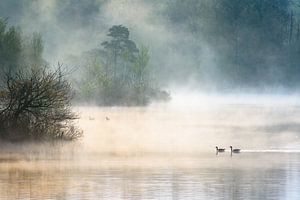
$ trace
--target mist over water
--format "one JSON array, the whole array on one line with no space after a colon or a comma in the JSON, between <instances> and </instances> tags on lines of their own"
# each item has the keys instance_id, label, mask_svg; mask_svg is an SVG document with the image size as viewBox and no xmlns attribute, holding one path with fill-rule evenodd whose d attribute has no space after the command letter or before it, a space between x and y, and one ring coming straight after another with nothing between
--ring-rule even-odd
<instances>
[{"instance_id":1,"label":"mist over water","mask_svg":"<svg viewBox=\"0 0 300 200\"><path fill-rule=\"evenodd\" d=\"M109 153L119 155L140 155L152 153L158 154L170 153L175 155L184 154L197 154L203 152L214 152L215 145L229 149L229 145L249 151L254 150L290 150L300 151L299 140L299 121L300 109L298 101L299 96L284 96L230 95L226 96L212 95L195 95L195 93L174 95L172 101L168 104L154 104L148 107L76 107L82 117L79 123L86 134L82 142L87 150L95 151L99 153ZM109 120L105 119L109 116Z\"/></svg>"},{"instance_id":2,"label":"mist over water","mask_svg":"<svg viewBox=\"0 0 300 200\"><path fill-rule=\"evenodd\" d=\"M300 164L299 149L299 106L280 101L270 103L260 104L256 101L247 103L233 102L231 97L225 101L214 96L206 96L206 101L195 103L195 99L181 97L168 104L157 104L146 107L97 107L87 106L74 108L81 116L77 124L85 131L85 136L81 141L71 144L25 144L16 149L11 145L1 146L2 152L0 162L0 199L25 198L77 199L130 199L134 198L143 199L161 198L166 199L205 199L209 198L224 199L298 199L300 194L298 177ZM240 154L229 155L229 145L243 149ZM225 153L215 154L215 145L227 148ZM15 182L22 183L18 186ZM199 96L203 100L205 96Z\"/></svg>"},{"instance_id":3,"label":"mist over water","mask_svg":"<svg viewBox=\"0 0 300 200\"><path fill-rule=\"evenodd\" d=\"M14 148L13 152L21 152L28 153L37 152L37 154L46 155L49 148L49 155L59 152L66 152L66 157L83 157L88 154L123 156L163 155L180 156L191 155L196 156L205 153L215 153L215 146L223 147L230 151L229 146L231 145L235 148L241 148L243 152L300 152L299 132L300 128L300 111L299 96L269 95L244 95L238 94L234 95L198 94L194 92L187 91L175 93L170 103L154 103L146 107L101 107L89 105L72 107L80 117L75 124L84 131L84 137L74 143L62 145L58 144L57 148L51 150L51 144L45 146L44 150L40 151L43 144L23 144L16 148L8 144L2 145L3 150Z\"/></svg>"},{"instance_id":4,"label":"mist over water","mask_svg":"<svg viewBox=\"0 0 300 200\"><path fill-rule=\"evenodd\" d=\"M300 152L299 132L300 128L300 113L299 96L269 95L234 95L198 94L188 91L174 94L170 103L154 103L147 107L119 107L77 106L72 109L81 116L75 124L84 131L84 137L75 143L58 145L53 150L50 144L45 146L44 151L39 148L45 144L23 144L16 148L8 144L1 145L4 151L21 152L30 154L35 152L38 156L49 155L49 156L65 152L65 157L80 158L90 154L120 156L141 156L145 155L196 156L205 153L215 153L215 146L224 147L230 152L229 146L231 145L235 148L241 148L244 153L257 152Z\"/></svg>"},{"instance_id":5,"label":"mist over water","mask_svg":"<svg viewBox=\"0 0 300 200\"><path fill-rule=\"evenodd\" d=\"M36 1L2 0L0 4L1 17L8 17L6 29L12 25L20 28L21 42L35 43L28 39L33 32L40 33L40 60L49 70L59 64L75 92L75 98L72 109L79 115L74 124L83 131L83 138L74 142L28 142L20 143L0 142L0 199L197 199L300 199L300 114L299 75L300 13L296 1L274 1L188 0L184 1L176 0L91 0L87 1L69 0L52 0ZM137 58L133 63L128 62L127 53L114 60L110 49L101 44L111 45L119 37L111 37L113 26L126 35L125 41L135 47L132 51ZM134 79L135 73L130 73L140 61L144 76ZM155 96L164 95L166 102L148 98L149 94ZM229 146L242 149L240 153L231 154ZM225 152L216 154L216 147L226 148ZM33 53L24 45L25 55ZM142 85L151 91L143 93ZM135 55L137 50L145 54ZM138 99L135 103L130 101Z\"/></svg>"}]
</instances>

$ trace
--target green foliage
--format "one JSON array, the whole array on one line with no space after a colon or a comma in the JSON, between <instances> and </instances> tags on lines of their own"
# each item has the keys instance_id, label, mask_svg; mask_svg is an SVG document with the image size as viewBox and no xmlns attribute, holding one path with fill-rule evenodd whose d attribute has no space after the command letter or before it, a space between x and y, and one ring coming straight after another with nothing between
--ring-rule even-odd
<instances>
[{"instance_id":1,"label":"green foliage","mask_svg":"<svg viewBox=\"0 0 300 200\"><path fill-rule=\"evenodd\" d=\"M13 26L8 28L7 20L0 18L0 70L3 72L9 72L14 73L22 69L36 68L36 69L46 64L42 57L43 49L43 43L41 35L37 33L35 33L31 36L26 37L22 35L20 30Z\"/></svg>"},{"instance_id":2,"label":"green foliage","mask_svg":"<svg viewBox=\"0 0 300 200\"><path fill-rule=\"evenodd\" d=\"M82 132L76 129L72 121L78 117L71 110L71 100L73 96L70 84L64 77L60 69L53 71L48 71L44 68L46 65L42 55L43 51L43 42L40 34L35 33L30 36L25 36L14 26L8 28L6 20L0 18L0 73L2 77L0 85L0 139L13 141L26 140L43 140L56 139L71 140L76 139L82 136Z\"/></svg>"},{"instance_id":3,"label":"green foliage","mask_svg":"<svg viewBox=\"0 0 300 200\"><path fill-rule=\"evenodd\" d=\"M146 105L154 100L168 100L169 96L168 93L160 91L159 89L153 87L152 81L150 79L151 70L149 65L150 57L148 48L143 46L139 50L134 41L130 40L129 35L129 29L119 24L109 29L108 37L111 39L102 43L103 49L90 52L85 59L86 76L89 81L82 84L80 93L83 98L83 100L92 99L102 105ZM159 98L166 95L168 98Z\"/></svg>"},{"instance_id":4,"label":"green foliage","mask_svg":"<svg viewBox=\"0 0 300 200\"><path fill-rule=\"evenodd\" d=\"M38 68L44 65L45 64L45 60L44 62L42 55L44 47L43 46L42 36L38 33L35 33L27 40L23 42L23 58L25 61L26 65L30 66L32 68Z\"/></svg>"},{"instance_id":5,"label":"green foliage","mask_svg":"<svg viewBox=\"0 0 300 200\"><path fill-rule=\"evenodd\" d=\"M21 42L21 36L20 31L19 31L14 27L7 28L7 20L0 18L0 65L1 69L15 71L17 67L19 62L22 49Z\"/></svg>"},{"instance_id":6,"label":"green foliage","mask_svg":"<svg viewBox=\"0 0 300 200\"><path fill-rule=\"evenodd\" d=\"M134 63L133 68L134 74L139 78L137 79L142 79L143 74L146 70L150 59L149 53L149 49L147 47L143 46L142 46L140 51Z\"/></svg>"},{"instance_id":7,"label":"green foliage","mask_svg":"<svg viewBox=\"0 0 300 200\"><path fill-rule=\"evenodd\" d=\"M108 36L112 38L110 39L112 40L103 42L102 45L106 51L107 51L112 54L114 60L112 61L117 62L119 56L124 56L126 55L128 59L132 61L135 57L135 55L138 51L136 45L133 41L129 39L129 29L121 25L117 25L119 26L114 26L109 29L109 31Z\"/></svg>"},{"instance_id":8,"label":"green foliage","mask_svg":"<svg viewBox=\"0 0 300 200\"><path fill-rule=\"evenodd\" d=\"M187 0L183 1L177 0L168 1L165 13L171 21L173 26L178 27L184 27L194 38L196 46L194 48L199 50L195 53L201 54L201 50L202 46L210 46L215 54L214 62L216 69L212 78L216 82L222 87L230 88L233 87L261 87L267 85L277 85L293 87L292 81L296 85L300 83L299 74L300 74L298 50L299 50L299 15L294 14L300 9L293 6L294 1L284 0L253 0L249 1L241 0ZM223 81L219 82L220 79L225 80L226 84Z\"/></svg>"},{"instance_id":9,"label":"green foliage","mask_svg":"<svg viewBox=\"0 0 300 200\"><path fill-rule=\"evenodd\" d=\"M149 71L147 71L148 61L149 63L150 58L149 53L149 49L146 47L142 46L136 59L133 65L133 81L134 79L133 85L134 91L136 98L136 104L142 105L148 103L150 97L148 95L149 83L148 76Z\"/></svg>"}]
</instances>

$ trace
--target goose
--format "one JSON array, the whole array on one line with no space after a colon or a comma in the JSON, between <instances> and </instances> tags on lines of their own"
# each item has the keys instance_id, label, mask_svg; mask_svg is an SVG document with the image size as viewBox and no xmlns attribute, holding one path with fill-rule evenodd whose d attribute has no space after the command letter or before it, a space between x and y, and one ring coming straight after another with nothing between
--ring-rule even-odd
<instances>
[{"instance_id":1,"label":"goose","mask_svg":"<svg viewBox=\"0 0 300 200\"><path fill-rule=\"evenodd\" d=\"M231 151L231 155L233 153L240 153L241 149L234 149L232 148L234 147L230 146Z\"/></svg>"},{"instance_id":2,"label":"goose","mask_svg":"<svg viewBox=\"0 0 300 200\"><path fill-rule=\"evenodd\" d=\"M95 118L90 116L89 115L89 120L95 120Z\"/></svg>"},{"instance_id":3,"label":"goose","mask_svg":"<svg viewBox=\"0 0 300 200\"><path fill-rule=\"evenodd\" d=\"M216 146L216 150L217 154L219 152L225 152L225 148L218 148L218 146Z\"/></svg>"}]
</instances>

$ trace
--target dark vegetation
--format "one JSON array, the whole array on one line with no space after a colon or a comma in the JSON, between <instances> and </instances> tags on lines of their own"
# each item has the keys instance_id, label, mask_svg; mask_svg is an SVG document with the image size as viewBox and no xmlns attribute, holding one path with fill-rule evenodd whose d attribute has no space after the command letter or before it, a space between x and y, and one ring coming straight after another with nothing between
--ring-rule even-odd
<instances>
[{"instance_id":1,"label":"dark vegetation","mask_svg":"<svg viewBox=\"0 0 300 200\"><path fill-rule=\"evenodd\" d=\"M35 33L30 36L23 36L20 29L13 26L9 27L7 25L7 20L0 18L0 69L2 73L7 72L14 73L21 69L37 68L46 64L42 57L43 47L42 39L40 34Z\"/></svg>"},{"instance_id":2,"label":"dark vegetation","mask_svg":"<svg viewBox=\"0 0 300 200\"><path fill-rule=\"evenodd\" d=\"M109 57L103 55L108 49L100 45L104 40L102 36L113 23L123 24L130 29L130 40L137 44L145 44L148 48L148 54L151 58L147 66L151 87L157 90L170 84L184 86L190 83L197 89L209 91L214 90L226 92L247 92L251 89L260 92L273 88L277 91L298 91L300 82L299 51L299 30L300 8L298 0L176 0L156 0L126 1L119 3L109 0L98 1L100 0L81 1L73 0L55 1L45 15L42 4L36 1L19 2L19 0L0 1L0 12L16 24L21 24L22 28L42 31L45 40L51 49L49 57L56 57L56 53L64 53L77 56L81 53L97 47L96 51L91 51L75 61L75 65L82 69L79 76L89 75L96 69L101 68L101 77L105 68L112 69L117 65L119 69L123 60L121 55L117 55L117 62L106 63ZM85 99L91 99L100 104L124 104L128 100L111 101L103 93L104 88L120 88L117 84L113 86L113 78L118 76L108 76L108 82L112 83L110 87L101 86L105 81L97 82L98 78L92 77L92 83L86 84L79 83L76 98ZM127 9L138 10L140 7L141 12L135 12L131 15ZM136 20L127 20L127 16L136 16ZM128 95L120 94L121 99L127 99ZM61 61L65 63L68 61L57 59L50 62ZM110 37L105 41L110 42L114 38ZM128 83L122 91L128 90ZM126 62L126 70L130 65ZM141 51L141 45L136 46ZM110 94L107 89L105 94ZM124 20L119 16L125 16ZM151 101L150 97L145 99Z\"/></svg>"},{"instance_id":3,"label":"dark vegetation","mask_svg":"<svg viewBox=\"0 0 300 200\"><path fill-rule=\"evenodd\" d=\"M56 71L51 70L42 56L43 50L43 43L40 35L35 33L31 36L24 36L19 29L12 26L8 28L6 20L0 19L0 60L1 72L0 95L0 139L12 141L37 140L73 140L82 137L82 132L75 127L73 121L79 117L71 111L71 101L74 95L70 84L61 69L61 65ZM79 78L80 88L77 90L78 94L77 100L87 101L92 100L101 105L124 105L128 106L139 105L145 106L153 100L160 101L167 101L170 97L168 93L159 89L153 85L151 78L151 73L148 64L150 58L148 48L142 46L138 48L135 43L129 39L129 30L125 27L120 25L111 27L108 35L111 39L102 43L103 48L94 50L86 53L80 60L84 60L82 67L86 76Z\"/></svg>"},{"instance_id":4,"label":"dark vegetation","mask_svg":"<svg viewBox=\"0 0 300 200\"><path fill-rule=\"evenodd\" d=\"M108 37L111 39L100 44L103 48L99 49L95 49L89 52L85 53L83 60L85 60L81 67L86 75L83 80L79 80L79 92L82 101L91 101L95 102L99 105L111 106L118 105L134 106L139 105L143 106L155 101L167 101L171 98L169 93L158 88L155 84L155 82L151 72L151 66L149 66L150 57L148 48L144 46L138 48L134 41L130 40L129 35L129 30L124 26L120 25L109 28Z\"/></svg>"},{"instance_id":5,"label":"dark vegetation","mask_svg":"<svg viewBox=\"0 0 300 200\"><path fill-rule=\"evenodd\" d=\"M70 84L64 78L60 70L57 70L53 72L48 72L45 70L33 70L28 73L18 72L14 74L7 74L4 79L6 83L0 92L0 135L4 139L14 140L35 139L33 140L57 139L72 140L81 137L82 133L75 128L72 121L78 117L71 111L70 102L72 95Z\"/></svg>"},{"instance_id":6,"label":"dark vegetation","mask_svg":"<svg viewBox=\"0 0 300 200\"><path fill-rule=\"evenodd\" d=\"M182 28L190 33L194 39L195 45L189 46L199 50L195 53L200 55L203 47L209 46L214 54L214 61L203 71L203 66L199 66L199 79L203 79L205 71L221 88L256 88L281 87L289 90L299 88L300 78L300 8L299 1L287 0L253 0L249 1L243 0L188 0L184 1L178 0L169 0L164 12L175 28Z\"/></svg>"},{"instance_id":7,"label":"dark vegetation","mask_svg":"<svg viewBox=\"0 0 300 200\"><path fill-rule=\"evenodd\" d=\"M73 120L78 118L71 110L71 100L73 96L71 87L60 69L54 71L47 69L43 65L42 53L43 47L41 38L38 34L34 34L31 38L22 37L21 32L12 26L7 30L6 20L0 20L0 61L2 82L0 84L0 139L12 141L37 140L52 140L56 139L69 140L79 139L83 134L73 124Z\"/></svg>"},{"instance_id":8,"label":"dark vegetation","mask_svg":"<svg viewBox=\"0 0 300 200\"><path fill-rule=\"evenodd\" d=\"M7 15L17 24L25 17L30 24L38 23L41 31L47 26L51 33L44 32L46 40L53 51L64 52L71 57L66 62L76 69L68 81L60 69L55 71L51 70L42 55L44 48L41 34L35 33L25 36L17 26L8 26L6 20L0 19L0 69L2 80L0 94L0 134L3 139L20 139L29 138L34 139L57 138L72 139L81 135L71 123L77 117L69 110L73 94L69 81L75 85L75 102L91 102L103 106L144 106L156 101L168 101L171 95L161 87L170 84L186 86L191 79L194 86L208 91L215 90L225 92L241 91L245 92L254 91L259 92L274 88L283 91L300 91L300 3L295 0L169 0L164 1L154 0L137 1L133 6L151 7L139 20L137 11L137 22L129 24L112 26L110 19L102 11L115 11L109 6L105 6L112 1L80 1L67 0L54 2L45 21L43 13L38 9L40 4L30 1L20 4L18 0L0 1L0 11ZM79 43L78 48L70 50L63 39L70 35L68 42ZM110 27L106 39L94 35L101 34L107 30L102 27ZM21 11L28 11L34 14L23 16ZM147 24L155 28L144 29ZM72 37L76 31L80 37ZM141 45L150 42L150 46ZM18 14L11 8L18 9ZM126 26L133 28L129 31ZM132 37L131 30L136 37Z\"/></svg>"}]
</instances>

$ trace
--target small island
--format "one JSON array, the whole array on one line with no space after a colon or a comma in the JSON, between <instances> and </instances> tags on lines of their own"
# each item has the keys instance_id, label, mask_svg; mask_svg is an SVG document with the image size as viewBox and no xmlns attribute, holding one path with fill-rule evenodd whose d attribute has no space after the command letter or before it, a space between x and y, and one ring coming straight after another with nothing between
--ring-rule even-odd
<instances>
[{"instance_id":1,"label":"small island","mask_svg":"<svg viewBox=\"0 0 300 200\"><path fill-rule=\"evenodd\" d=\"M154 101L166 101L170 100L170 94L154 84L153 73L149 66L149 48L142 46L138 48L134 41L129 39L129 29L121 25L110 27L108 35L110 39L101 43L102 48L94 49L67 61L73 66L79 63L81 72L86 76L77 77L68 71L60 64L56 67L51 67L43 57L44 47L42 37L38 32L28 36L23 35L20 29L14 26L8 27L7 20L0 19L0 25L2 32L0 36L0 62L2 71L0 87L0 139L6 141L41 141L58 140L71 141L83 137L83 133L73 122L80 117L72 111L72 102L79 104L86 102L93 102L101 106L145 106Z\"/></svg>"},{"instance_id":2,"label":"small island","mask_svg":"<svg viewBox=\"0 0 300 200\"><path fill-rule=\"evenodd\" d=\"M154 101L170 101L170 95L167 91L160 89L160 88L155 79L155 74L150 64L150 57L149 48L143 45L137 46L135 42L129 38L130 33L127 27L120 25L114 25L109 30L107 35L109 39L101 43L101 48L96 48L84 53L80 56L70 58L69 61L71 66L76 66L79 62L80 69L85 78L77 78L75 83L78 95L76 99L80 102L93 102L101 106L145 106Z\"/></svg>"}]
</instances>

